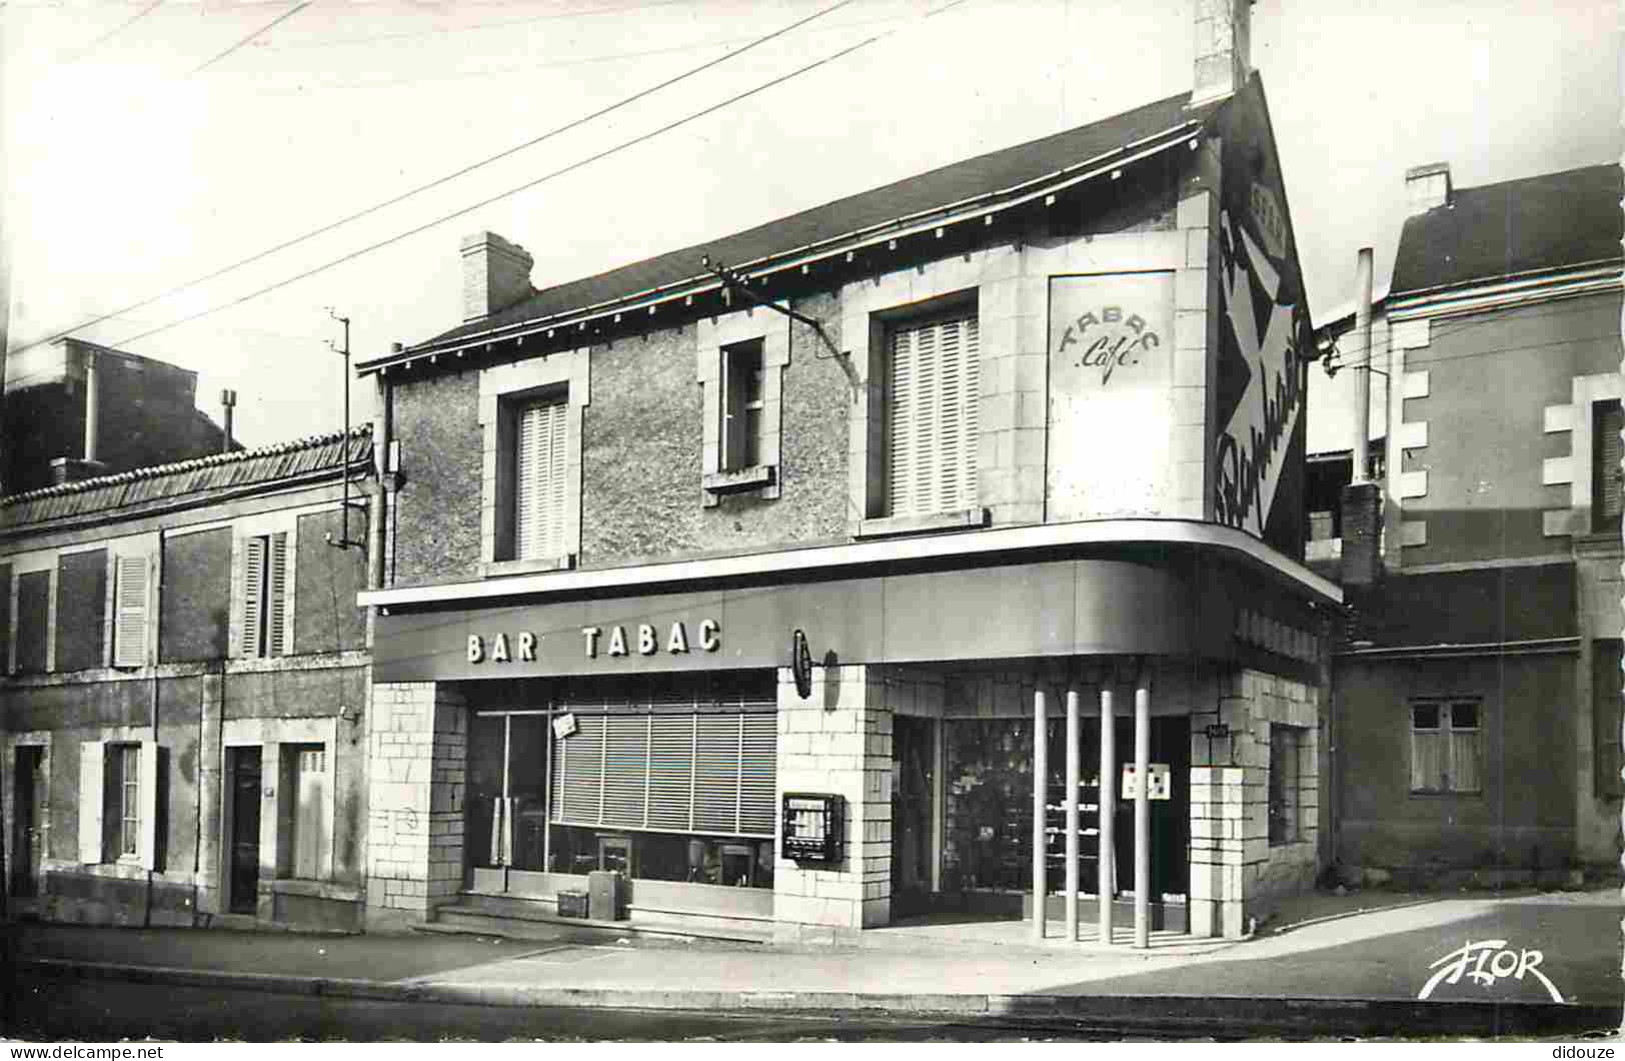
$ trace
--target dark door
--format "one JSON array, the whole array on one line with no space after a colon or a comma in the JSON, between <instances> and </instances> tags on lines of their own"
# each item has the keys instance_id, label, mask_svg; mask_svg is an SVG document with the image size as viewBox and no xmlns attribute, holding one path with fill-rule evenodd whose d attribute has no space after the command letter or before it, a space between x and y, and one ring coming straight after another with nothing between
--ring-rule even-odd
<instances>
[{"instance_id":1,"label":"dark door","mask_svg":"<svg viewBox=\"0 0 1625 1061\"><path fill-rule=\"evenodd\" d=\"M231 748L231 817L229 899L231 913L252 913L256 912L260 855L259 844L261 796L261 753L259 748Z\"/></svg>"},{"instance_id":2,"label":"dark door","mask_svg":"<svg viewBox=\"0 0 1625 1061\"><path fill-rule=\"evenodd\" d=\"M17 897L36 897L43 852L43 803L45 792L43 773L43 748L36 746L19 746L16 750L14 797L13 868L11 891Z\"/></svg>"},{"instance_id":3,"label":"dark door","mask_svg":"<svg viewBox=\"0 0 1625 1061\"><path fill-rule=\"evenodd\" d=\"M931 847L934 734L938 721L897 715L893 720L893 791L892 795L893 835L891 912L894 919L923 912L929 908L932 882Z\"/></svg>"}]
</instances>

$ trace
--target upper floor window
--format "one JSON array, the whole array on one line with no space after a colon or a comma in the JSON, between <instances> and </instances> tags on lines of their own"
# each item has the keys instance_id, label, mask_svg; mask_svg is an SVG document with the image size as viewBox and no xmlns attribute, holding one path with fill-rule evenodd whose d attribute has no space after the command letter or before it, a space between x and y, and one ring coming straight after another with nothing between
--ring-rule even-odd
<instances>
[{"instance_id":1,"label":"upper floor window","mask_svg":"<svg viewBox=\"0 0 1625 1061\"><path fill-rule=\"evenodd\" d=\"M1410 707L1412 756L1411 791L1419 793L1477 793L1481 791L1481 729L1480 725L1481 705L1477 700L1426 700L1412 703Z\"/></svg>"},{"instance_id":2,"label":"upper floor window","mask_svg":"<svg viewBox=\"0 0 1625 1061\"><path fill-rule=\"evenodd\" d=\"M525 560L560 557L569 551L565 538L565 509L568 460L567 401L555 399L525 404L516 411L516 447L513 497L514 559Z\"/></svg>"},{"instance_id":3,"label":"upper floor window","mask_svg":"<svg viewBox=\"0 0 1625 1061\"><path fill-rule=\"evenodd\" d=\"M758 339L736 344L723 350L721 367L722 409L720 471L737 472L761 464L764 399L763 342Z\"/></svg>"},{"instance_id":4,"label":"upper floor window","mask_svg":"<svg viewBox=\"0 0 1625 1061\"><path fill-rule=\"evenodd\" d=\"M1600 532L1619 529L1622 510L1622 479L1621 460L1625 453L1620 434L1625 422L1620 399L1593 403L1593 529Z\"/></svg>"},{"instance_id":5,"label":"upper floor window","mask_svg":"<svg viewBox=\"0 0 1625 1061\"><path fill-rule=\"evenodd\" d=\"M977 499L979 349L975 310L951 314L896 322L887 333L885 380L885 515L894 517L931 514L971 508Z\"/></svg>"},{"instance_id":6,"label":"upper floor window","mask_svg":"<svg viewBox=\"0 0 1625 1061\"><path fill-rule=\"evenodd\" d=\"M288 552L286 531L249 537L244 541L243 602L240 654L245 657L266 657L282 655L285 650Z\"/></svg>"}]
</instances>

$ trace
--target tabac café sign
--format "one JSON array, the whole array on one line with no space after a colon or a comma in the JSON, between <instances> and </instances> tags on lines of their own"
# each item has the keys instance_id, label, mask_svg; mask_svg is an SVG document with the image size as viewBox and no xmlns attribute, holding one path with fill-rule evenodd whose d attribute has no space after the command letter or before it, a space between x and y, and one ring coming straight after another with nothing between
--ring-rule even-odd
<instances>
[{"instance_id":1,"label":"tabac caf\u00e9 sign","mask_svg":"<svg viewBox=\"0 0 1625 1061\"><path fill-rule=\"evenodd\" d=\"M696 649L703 652L716 652L721 646L721 626L715 619L706 618L698 622L693 639L684 621L673 621L668 629L648 623L630 625L586 626L580 632L582 650L586 659L606 657L651 656L663 652L673 655L685 655ZM466 659L469 664L523 662L535 662L539 639L532 631L518 631L511 636L506 632L467 635Z\"/></svg>"}]
</instances>

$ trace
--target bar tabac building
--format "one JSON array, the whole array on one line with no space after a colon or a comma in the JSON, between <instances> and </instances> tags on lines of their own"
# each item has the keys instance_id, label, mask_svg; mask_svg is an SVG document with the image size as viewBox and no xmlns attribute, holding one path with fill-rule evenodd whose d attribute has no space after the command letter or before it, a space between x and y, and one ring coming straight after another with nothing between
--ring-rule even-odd
<instances>
[{"instance_id":1,"label":"bar tabac building","mask_svg":"<svg viewBox=\"0 0 1625 1061\"><path fill-rule=\"evenodd\" d=\"M372 925L464 917L535 919L571 912L594 871L619 870L629 923L782 941L837 941L913 918L1029 919L1033 931L1090 938L1104 913L1124 944L1153 930L1237 937L1280 896L1309 886L1325 861L1326 631L1340 592L1302 565L1305 369L1312 347L1294 237L1261 83L1245 64L1247 5L1202 2L1194 92L602 274L535 291L525 249L489 232L463 241L465 322L359 366L377 382L387 538L380 584L360 597L376 614L369 747L367 918Z\"/></svg>"}]
</instances>

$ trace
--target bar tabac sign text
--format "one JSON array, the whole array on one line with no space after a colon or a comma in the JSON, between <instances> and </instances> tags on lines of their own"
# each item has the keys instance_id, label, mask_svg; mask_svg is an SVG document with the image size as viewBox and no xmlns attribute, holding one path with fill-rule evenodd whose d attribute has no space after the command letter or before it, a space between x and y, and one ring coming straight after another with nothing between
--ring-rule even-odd
<instances>
[{"instance_id":1,"label":"bar tabac sign text","mask_svg":"<svg viewBox=\"0 0 1625 1061\"><path fill-rule=\"evenodd\" d=\"M674 621L667 630L648 623L604 626L584 626L580 632L584 658L650 656L658 654L685 655L694 649L709 653L721 648L721 626L715 619L707 618L697 624L696 637L691 641L686 622ZM522 662L536 662L538 639L535 633L521 630L515 633L468 634L466 644L466 661L470 664Z\"/></svg>"}]
</instances>

